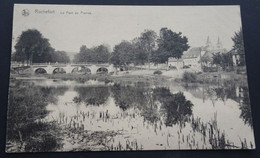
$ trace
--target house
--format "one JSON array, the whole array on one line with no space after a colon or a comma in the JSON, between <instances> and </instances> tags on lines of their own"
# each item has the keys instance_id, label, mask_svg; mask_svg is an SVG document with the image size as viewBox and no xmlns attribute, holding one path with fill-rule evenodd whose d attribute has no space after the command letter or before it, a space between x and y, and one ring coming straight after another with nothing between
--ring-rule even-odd
<instances>
[{"instance_id":1,"label":"house","mask_svg":"<svg viewBox=\"0 0 260 158\"><path fill-rule=\"evenodd\" d=\"M189 66L189 67L198 71L202 70L201 69L201 62L200 64L201 57L205 54L205 50L204 52L201 47L193 47L183 54L182 59L183 59L183 63L185 66Z\"/></svg>"},{"instance_id":2,"label":"house","mask_svg":"<svg viewBox=\"0 0 260 158\"><path fill-rule=\"evenodd\" d=\"M210 40L208 36L205 46L199 47L193 47L188 50L189 51L184 52L181 58L179 59L174 58L170 57L168 60L168 66L175 66L177 69L182 68L186 66L196 71L201 71L202 67L201 59L204 58L208 58L209 60L209 61L206 65L209 65L214 53L221 53L228 52L222 46L222 44L219 38L218 39L216 45L212 45L211 41ZM205 63L203 63L204 65L205 65Z\"/></svg>"},{"instance_id":3,"label":"house","mask_svg":"<svg viewBox=\"0 0 260 158\"><path fill-rule=\"evenodd\" d=\"M183 54L182 58L178 59L171 57L168 60L168 64L169 68L174 67L176 67L178 69L184 68L186 66L192 68L192 69L201 70L201 66L199 60L200 62L201 55L202 55L206 52L201 50L201 47L193 47Z\"/></svg>"},{"instance_id":4,"label":"house","mask_svg":"<svg viewBox=\"0 0 260 158\"><path fill-rule=\"evenodd\" d=\"M168 64L169 68L173 68L174 67L178 69L179 69L183 68L184 64L183 63L183 59L178 59L171 57L168 59Z\"/></svg>"},{"instance_id":5,"label":"house","mask_svg":"<svg viewBox=\"0 0 260 158\"><path fill-rule=\"evenodd\" d=\"M232 50L230 52L232 56L233 66L239 66L244 64L244 62L242 62L244 59L244 54L240 53L236 52L238 51Z\"/></svg>"}]
</instances>

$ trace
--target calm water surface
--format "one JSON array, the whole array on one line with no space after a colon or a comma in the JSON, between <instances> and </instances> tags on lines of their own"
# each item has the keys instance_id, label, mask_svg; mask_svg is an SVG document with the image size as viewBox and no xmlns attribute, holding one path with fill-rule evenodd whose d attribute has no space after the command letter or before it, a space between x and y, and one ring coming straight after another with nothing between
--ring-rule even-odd
<instances>
[{"instance_id":1,"label":"calm water surface","mask_svg":"<svg viewBox=\"0 0 260 158\"><path fill-rule=\"evenodd\" d=\"M43 119L46 122L56 121L64 132L61 151L82 150L144 150L167 149L189 149L250 148L255 148L253 134L251 112L247 87L236 86L235 84L209 86L207 85L184 85L168 82L161 84L150 84L140 83L124 84L106 83L95 81L89 81L84 83L80 83L72 81L35 80L26 82L33 82L34 86L43 89L49 89L44 93L49 93L51 89L55 101L50 102L46 107L49 112L47 116Z\"/></svg>"}]
</instances>

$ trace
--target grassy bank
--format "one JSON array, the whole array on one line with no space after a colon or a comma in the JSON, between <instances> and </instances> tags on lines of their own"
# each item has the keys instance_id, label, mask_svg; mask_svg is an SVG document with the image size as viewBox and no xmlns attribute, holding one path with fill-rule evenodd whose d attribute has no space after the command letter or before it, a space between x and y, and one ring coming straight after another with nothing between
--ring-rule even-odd
<instances>
[{"instance_id":1,"label":"grassy bank","mask_svg":"<svg viewBox=\"0 0 260 158\"><path fill-rule=\"evenodd\" d=\"M231 83L237 83L241 85L246 85L247 83L247 75L245 74L238 74L234 72L214 72L198 73L188 72L184 72L182 76L182 78L176 78L175 81L178 82L191 83L208 84L212 84Z\"/></svg>"},{"instance_id":2,"label":"grassy bank","mask_svg":"<svg viewBox=\"0 0 260 158\"><path fill-rule=\"evenodd\" d=\"M134 83L138 82L149 83L159 83L166 82L166 81L171 78L169 77L158 75L134 75L130 74L120 75L107 75L103 74L97 75L95 74L91 75L67 74L45 74L41 75L37 75L34 77L43 77L49 79L54 79L67 81L65 80L72 80L80 82L85 82L89 80L93 80L100 81L107 83L111 82L120 83Z\"/></svg>"},{"instance_id":3,"label":"grassy bank","mask_svg":"<svg viewBox=\"0 0 260 158\"><path fill-rule=\"evenodd\" d=\"M173 80L178 83L188 83L211 84L218 84L224 82L233 82L243 84L247 84L247 78L246 74L238 74L235 72L208 72L198 73L178 71L160 71L160 74L154 73L154 71L149 71L135 70L137 71L132 71L125 73L119 73L118 75L102 74L84 74L86 75L78 74L37 74L33 75L33 78L44 78L62 80L72 80L80 82L84 82L90 80L95 80L104 82L109 83L109 82L122 83L134 83L138 82L151 83L163 83L169 80ZM11 74L10 78L20 78L18 77L27 78L32 78L32 74L23 74L25 75L17 74Z\"/></svg>"}]
</instances>

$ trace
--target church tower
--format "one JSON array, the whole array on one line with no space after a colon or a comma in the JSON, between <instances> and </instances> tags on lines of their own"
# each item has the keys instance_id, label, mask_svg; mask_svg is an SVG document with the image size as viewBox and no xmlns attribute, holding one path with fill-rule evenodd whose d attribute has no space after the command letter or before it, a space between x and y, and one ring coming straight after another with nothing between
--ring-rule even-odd
<instances>
[{"instance_id":1,"label":"church tower","mask_svg":"<svg viewBox=\"0 0 260 158\"><path fill-rule=\"evenodd\" d=\"M222 44L219 37L218 38L216 46L217 49L222 49L222 47L223 49Z\"/></svg>"},{"instance_id":2,"label":"church tower","mask_svg":"<svg viewBox=\"0 0 260 158\"><path fill-rule=\"evenodd\" d=\"M209 36L207 37L206 46L211 46L211 42L210 41Z\"/></svg>"},{"instance_id":3,"label":"church tower","mask_svg":"<svg viewBox=\"0 0 260 158\"><path fill-rule=\"evenodd\" d=\"M212 44L209 37L208 35L206 43L205 50L208 51L213 49Z\"/></svg>"}]
</instances>

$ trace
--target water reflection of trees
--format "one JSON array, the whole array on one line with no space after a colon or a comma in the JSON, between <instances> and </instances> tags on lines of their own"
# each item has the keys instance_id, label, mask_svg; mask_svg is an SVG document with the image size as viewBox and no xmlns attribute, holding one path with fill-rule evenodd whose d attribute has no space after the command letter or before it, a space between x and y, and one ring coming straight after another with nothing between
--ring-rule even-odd
<instances>
[{"instance_id":1,"label":"water reflection of trees","mask_svg":"<svg viewBox=\"0 0 260 158\"><path fill-rule=\"evenodd\" d=\"M147 105L148 100L147 95L143 92L145 92L145 89L143 87L127 86L122 86L118 84L115 84L112 88L112 90L113 96L115 100L115 104L120 107L124 111L132 107L136 107L140 109L144 108L141 106L146 105Z\"/></svg>"},{"instance_id":2,"label":"water reflection of trees","mask_svg":"<svg viewBox=\"0 0 260 158\"><path fill-rule=\"evenodd\" d=\"M64 94L68 89L68 87L40 87L40 91L41 91L43 96L42 99L43 99L47 102L51 103L56 104L58 100L57 97L58 96L64 95Z\"/></svg>"},{"instance_id":3,"label":"water reflection of trees","mask_svg":"<svg viewBox=\"0 0 260 158\"><path fill-rule=\"evenodd\" d=\"M75 87L74 90L78 93L78 97L76 97L72 100L76 103L83 102L87 105L101 105L105 103L107 101L110 94L109 87L105 86L100 86L102 87Z\"/></svg>"},{"instance_id":4,"label":"water reflection of trees","mask_svg":"<svg viewBox=\"0 0 260 158\"><path fill-rule=\"evenodd\" d=\"M59 129L55 124L43 122L42 119L46 117L48 113L46 106L51 102L57 100L56 96L63 94L66 90L66 88L44 88L36 86L34 84L27 82L18 82L13 84L17 86L10 86L9 93L9 99L7 119L7 144L9 144L9 148L7 148L7 152L11 150L16 151L54 151L61 147L60 141L54 133Z\"/></svg>"},{"instance_id":5,"label":"water reflection of trees","mask_svg":"<svg viewBox=\"0 0 260 158\"><path fill-rule=\"evenodd\" d=\"M116 105L120 107L123 110L133 107L137 108L141 111L141 115L145 118L144 119L152 123L154 123L160 120L160 116L163 115L165 119L165 125L170 126L174 124L184 124L192 114L192 108L193 104L188 100L184 97L183 93L172 94L169 89L165 88L149 88L130 86L125 86L115 85L112 87L113 97L114 95ZM158 108L161 104L160 109Z\"/></svg>"},{"instance_id":6,"label":"water reflection of trees","mask_svg":"<svg viewBox=\"0 0 260 158\"><path fill-rule=\"evenodd\" d=\"M202 93L203 99L207 99L211 100L213 104L219 99L223 101L224 103L227 99L231 99L239 103L239 108L241 112L240 118L247 124L251 126L252 126L251 106L250 105L249 94L248 87L235 84L236 83L223 83L222 85L218 85L214 86L210 85L196 86L184 86L185 89L196 97L201 96Z\"/></svg>"},{"instance_id":7,"label":"water reflection of trees","mask_svg":"<svg viewBox=\"0 0 260 158\"><path fill-rule=\"evenodd\" d=\"M243 119L244 123L250 125L248 126L252 126L252 121L251 108L250 104L248 87L246 86L240 86L233 84L229 84L231 85L225 85L221 87L215 88L214 88L217 97L222 99L224 101L228 99L230 99L234 100L239 103L239 108L241 111L240 118Z\"/></svg>"},{"instance_id":8,"label":"water reflection of trees","mask_svg":"<svg viewBox=\"0 0 260 158\"><path fill-rule=\"evenodd\" d=\"M176 93L177 94L172 94L169 89L165 88L157 88L155 89L154 90L154 98L160 102L162 106L161 107L164 115L166 116L165 123L166 126L171 126L176 124L183 125L187 122L192 114L192 108L193 104L188 100L185 97L182 92Z\"/></svg>"},{"instance_id":9,"label":"water reflection of trees","mask_svg":"<svg viewBox=\"0 0 260 158\"><path fill-rule=\"evenodd\" d=\"M252 114L251 109L249 96L248 89L247 87L243 87L242 90L242 92L240 91L242 93L242 97L243 96L241 101L240 102L239 107L240 105L239 109L241 110L240 118L242 118L245 124L247 124L251 126L251 127L253 126L252 119Z\"/></svg>"}]
</instances>

